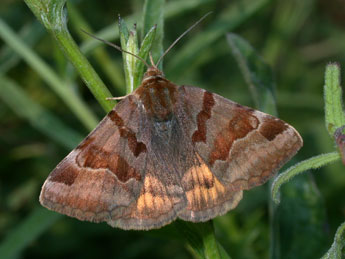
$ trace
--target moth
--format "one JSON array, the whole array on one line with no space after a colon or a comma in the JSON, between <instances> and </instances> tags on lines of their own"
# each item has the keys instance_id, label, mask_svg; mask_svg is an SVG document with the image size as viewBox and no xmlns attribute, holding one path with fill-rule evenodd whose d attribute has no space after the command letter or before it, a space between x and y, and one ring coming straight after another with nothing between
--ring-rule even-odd
<instances>
[{"instance_id":1,"label":"moth","mask_svg":"<svg viewBox=\"0 0 345 259\"><path fill-rule=\"evenodd\" d=\"M163 74L152 61L152 65L145 73L141 84L135 91L124 98L107 115L99 124L49 175L42 188L40 195L40 203L49 209L82 220L94 222L106 222L111 226L123 229L148 230L161 227L177 219L194 222L203 222L223 214L236 207L242 197L243 190L247 190L264 183L278 171L301 147L303 143L301 136L293 127L278 118L236 103L214 93L192 86L178 86L165 78Z\"/></svg>"}]
</instances>

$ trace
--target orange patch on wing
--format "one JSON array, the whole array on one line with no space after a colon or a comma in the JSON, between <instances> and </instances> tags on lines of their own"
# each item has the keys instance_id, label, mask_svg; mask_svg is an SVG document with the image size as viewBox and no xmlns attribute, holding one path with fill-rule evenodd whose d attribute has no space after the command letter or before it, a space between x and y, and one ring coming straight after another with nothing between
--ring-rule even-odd
<instances>
[{"instance_id":1,"label":"orange patch on wing","mask_svg":"<svg viewBox=\"0 0 345 259\"><path fill-rule=\"evenodd\" d=\"M188 209L193 210L201 210L210 207L212 207L216 204L218 204L218 200L221 200L225 192L225 188L213 174L205 163L201 163L200 165L191 167L186 173L183 180L187 186L193 185L193 187L186 191L186 195L188 202ZM198 157L199 161L202 158Z\"/></svg>"},{"instance_id":2,"label":"orange patch on wing","mask_svg":"<svg viewBox=\"0 0 345 259\"><path fill-rule=\"evenodd\" d=\"M144 213L148 211L159 211L164 210L164 209L169 201L166 194L162 195L162 190L164 190L164 186L163 185L159 180L154 177L150 176L146 176L144 181L144 185L143 190L137 201L137 209L139 213Z\"/></svg>"},{"instance_id":3,"label":"orange patch on wing","mask_svg":"<svg viewBox=\"0 0 345 259\"><path fill-rule=\"evenodd\" d=\"M147 192L140 195L137 204L137 208L140 213L148 209L153 209L153 200L154 198L152 194L148 192Z\"/></svg>"}]
</instances>

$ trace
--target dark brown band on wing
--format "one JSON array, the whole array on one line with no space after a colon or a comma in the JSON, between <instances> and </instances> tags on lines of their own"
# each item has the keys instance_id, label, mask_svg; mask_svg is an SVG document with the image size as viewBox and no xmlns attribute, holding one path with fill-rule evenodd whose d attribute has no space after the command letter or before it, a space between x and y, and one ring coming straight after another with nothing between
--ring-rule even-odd
<instances>
[{"instance_id":1,"label":"dark brown band on wing","mask_svg":"<svg viewBox=\"0 0 345 259\"><path fill-rule=\"evenodd\" d=\"M272 119L266 120L263 122L259 129L259 131L267 140L271 141L278 135L285 131L288 127L288 125L282 121L277 119Z\"/></svg>"},{"instance_id":2,"label":"dark brown band on wing","mask_svg":"<svg viewBox=\"0 0 345 259\"><path fill-rule=\"evenodd\" d=\"M202 142L206 143L206 131L207 133L206 123L211 117L211 111L214 105L215 105L215 101L212 93L206 91L204 92L203 103L203 107L202 109L197 116L197 123L198 127L196 131L193 133L192 137L192 141L195 145L196 142Z\"/></svg>"},{"instance_id":3,"label":"dark brown band on wing","mask_svg":"<svg viewBox=\"0 0 345 259\"><path fill-rule=\"evenodd\" d=\"M216 137L213 144L213 148L210 154L209 159L209 164L212 165L214 164L216 160L221 160L225 161L228 157L229 153L234 142L239 139L246 137L250 132L258 128L259 123L258 119L250 112L242 108L236 111L234 116L229 122L226 128L221 130Z\"/></svg>"},{"instance_id":4,"label":"dark brown band on wing","mask_svg":"<svg viewBox=\"0 0 345 259\"><path fill-rule=\"evenodd\" d=\"M129 148L132 152L135 157L139 157L140 153L145 152L147 151L146 146L143 142L138 142L136 136L134 132L124 125L123 119L119 116L115 110L112 110L108 115L109 117L115 124L118 127L120 134L121 137L127 139Z\"/></svg>"}]
</instances>

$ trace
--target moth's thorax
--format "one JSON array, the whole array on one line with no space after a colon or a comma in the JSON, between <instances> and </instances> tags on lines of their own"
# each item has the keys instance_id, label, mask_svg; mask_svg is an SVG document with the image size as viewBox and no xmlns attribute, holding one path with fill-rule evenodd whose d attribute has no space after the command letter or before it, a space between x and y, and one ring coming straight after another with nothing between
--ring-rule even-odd
<instances>
[{"instance_id":1,"label":"moth's thorax","mask_svg":"<svg viewBox=\"0 0 345 259\"><path fill-rule=\"evenodd\" d=\"M154 67L150 67L147 71L144 76L142 83L139 87L134 93L142 103L147 113L153 116L154 120L159 121L165 121L170 120L173 112L173 108L176 101L177 86L168 80L164 78L164 75L161 71Z\"/></svg>"}]
</instances>

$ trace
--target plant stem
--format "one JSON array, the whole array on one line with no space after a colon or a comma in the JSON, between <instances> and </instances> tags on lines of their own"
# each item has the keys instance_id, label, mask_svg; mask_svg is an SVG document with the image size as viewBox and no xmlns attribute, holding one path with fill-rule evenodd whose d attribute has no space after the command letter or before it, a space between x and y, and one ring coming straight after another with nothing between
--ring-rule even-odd
<instances>
[{"instance_id":1,"label":"plant stem","mask_svg":"<svg viewBox=\"0 0 345 259\"><path fill-rule=\"evenodd\" d=\"M111 81L115 88L119 91L123 91L124 86L125 84L121 66L116 63L117 62L112 61L108 54L107 54L106 50L103 45L102 47L95 49L92 54L95 58L100 67L102 68L105 74ZM81 39L86 40L91 38L80 30L82 29L90 33L94 33L84 18L79 12L72 2L68 2L67 8L68 6L70 20L73 26Z\"/></svg>"},{"instance_id":2,"label":"plant stem","mask_svg":"<svg viewBox=\"0 0 345 259\"><path fill-rule=\"evenodd\" d=\"M67 20L64 10L65 0L51 0L47 1L33 0L25 0L26 3L32 11L54 37L58 43L65 55L78 71L82 79L88 87L89 89L106 112L110 111L116 102L106 100L107 97L111 97L111 94L83 54L82 54L77 45L69 33L66 22Z\"/></svg>"},{"instance_id":3,"label":"plant stem","mask_svg":"<svg viewBox=\"0 0 345 259\"><path fill-rule=\"evenodd\" d=\"M336 161L340 159L340 155L339 152L331 152L333 153L322 154L318 156L313 157L307 160L301 162L289 168L278 176L274 181L272 185L271 191L273 200L276 202L274 203L279 203L279 190L282 185L287 182L298 174L308 170L311 169L316 169L329 163Z\"/></svg>"}]
</instances>

